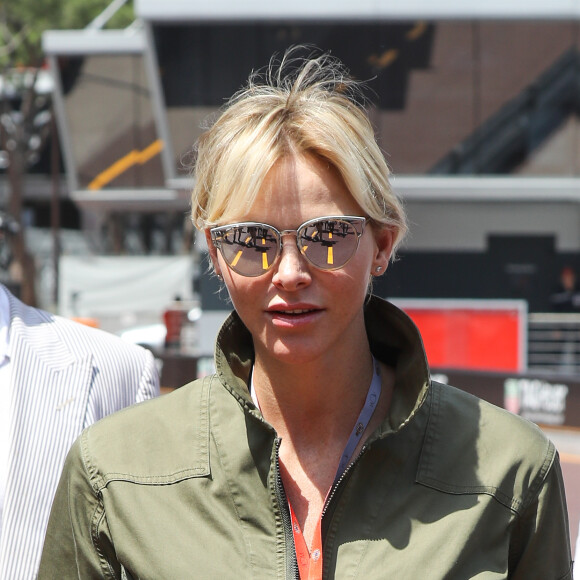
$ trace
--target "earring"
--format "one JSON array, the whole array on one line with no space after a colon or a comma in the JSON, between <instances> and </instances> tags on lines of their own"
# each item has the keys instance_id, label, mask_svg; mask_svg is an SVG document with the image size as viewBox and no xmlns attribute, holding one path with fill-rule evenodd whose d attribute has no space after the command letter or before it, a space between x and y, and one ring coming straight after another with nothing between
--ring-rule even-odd
<instances>
[{"instance_id":1,"label":"earring","mask_svg":"<svg viewBox=\"0 0 580 580\"><path fill-rule=\"evenodd\" d=\"M375 269L375 270L378 274L382 269L382 267L381 266L377 266Z\"/></svg>"}]
</instances>

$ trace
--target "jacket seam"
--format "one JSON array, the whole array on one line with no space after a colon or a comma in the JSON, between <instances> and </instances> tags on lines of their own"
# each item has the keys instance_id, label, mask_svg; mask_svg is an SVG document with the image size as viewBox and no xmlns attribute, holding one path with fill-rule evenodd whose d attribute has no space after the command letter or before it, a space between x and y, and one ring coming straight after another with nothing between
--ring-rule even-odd
<instances>
[{"instance_id":1,"label":"jacket seam","mask_svg":"<svg viewBox=\"0 0 580 580\"><path fill-rule=\"evenodd\" d=\"M553 446L550 442L546 447L541 467L523 497L519 499L503 492L497 486L475 485L452 485L428 474L432 471L432 449L437 439L437 431L435 422L437 418L443 389L439 382L431 381L431 390L433 397L429 412L425 442L420 459L416 482L441 492L456 495L473 495L484 494L491 497L517 515L520 515L531 502L538 492L554 460Z\"/></svg>"},{"instance_id":2,"label":"jacket seam","mask_svg":"<svg viewBox=\"0 0 580 580\"><path fill-rule=\"evenodd\" d=\"M127 473L108 473L106 477L99 477L101 482L96 489L100 491L106 488L110 483L117 482L124 482L139 485L147 485L154 486L171 485L179 483L188 479L207 476L207 470L203 468L190 468L181 470L168 475L148 476L137 476Z\"/></svg>"},{"instance_id":3,"label":"jacket seam","mask_svg":"<svg viewBox=\"0 0 580 580\"><path fill-rule=\"evenodd\" d=\"M189 467L169 472L152 475L138 475L128 472L109 471L103 474L92 463L88 440L91 427L84 430L80 438L82 463L89 476L89 481L94 491L98 494L111 483L119 481L140 485L173 485L192 478L208 476L210 472L208 457L209 451L209 394L214 376L205 377L201 380L201 384L199 397L200 409L194 437L196 454L197 458L204 457L204 466Z\"/></svg>"},{"instance_id":4,"label":"jacket seam","mask_svg":"<svg viewBox=\"0 0 580 580\"><path fill-rule=\"evenodd\" d=\"M88 443L86 439L87 429L82 434L80 438L81 454L81 459L83 467L87 475L89 484L94 494L96 504L92 516L90 517L91 527L90 533L91 541L99 560L100 567L104 574L114 579L115 577L110 565L100 548L100 544L98 538L98 530L100 523L105 516L105 509L102 503L101 494L97 484L93 482L93 478L97 479L97 476L88 459ZM76 538L74 534L73 535L75 546L75 560L77 560L77 570L78 564ZM69 518L72 518L70 511L69 506ZM69 496L71 492L69 488Z\"/></svg>"},{"instance_id":5,"label":"jacket seam","mask_svg":"<svg viewBox=\"0 0 580 580\"><path fill-rule=\"evenodd\" d=\"M232 492L229 476L225 475L225 481L226 481L229 498L235 514L238 526L244 539L244 544L248 553L248 560L251 571L254 569L253 552L246 533L245 527ZM216 448L216 453L217 459L226 475L227 473L222 460L222 455L220 452L220 446L212 431L209 435L213 441Z\"/></svg>"},{"instance_id":6,"label":"jacket seam","mask_svg":"<svg viewBox=\"0 0 580 580\"><path fill-rule=\"evenodd\" d=\"M432 381L429 390L431 398L429 405L429 414L425 431L425 437L419 458L417 475L416 480L419 482L420 475L422 471L430 473L432 469L432 464L431 459L432 455L431 451L435 444L437 438L436 431L433 425L434 418L439 407L441 390L438 383ZM425 479L432 479L430 476Z\"/></svg>"},{"instance_id":7,"label":"jacket seam","mask_svg":"<svg viewBox=\"0 0 580 580\"><path fill-rule=\"evenodd\" d=\"M210 414L209 409L210 405L211 391L215 374L208 377L204 377L201 385L199 398L200 402L199 423L197 426L197 457L204 457L206 462L205 467L193 468L193 472L197 473L204 469L209 476L210 470L209 463L210 428Z\"/></svg>"},{"instance_id":8,"label":"jacket seam","mask_svg":"<svg viewBox=\"0 0 580 580\"><path fill-rule=\"evenodd\" d=\"M522 510L525 510L534 500L540 492L542 486L546 480L547 476L551 470L557 453L552 442L548 441L542 465L531 484L527 494L522 502Z\"/></svg>"},{"instance_id":9,"label":"jacket seam","mask_svg":"<svg viewBox=\"0 0 580 580\"><path fill-rule=\"evenodd\" d=\"M497 488L492 486L451 486L433 477L417 477L417 483L425 486L440 492L452 495L488 495L502 505L507 508L515 514L520 514L522 509L522 501L507 495L502 492Z\"/></svg>"},{"instance_id":10,"label":"jacket seam","mask_svg":"<svg viewBox=\"0 0 580 580\"><path fill-rule=\"evenodd\" d=\"M91 540L100 562L102 571L106 574L108 573L111 578L115 579L115 574L111 564L105 556L100 547L100 543L98 539L99 529L101 524L106 517L104 506L98 498L92 518Z\"/></svg>"}]
</instances>

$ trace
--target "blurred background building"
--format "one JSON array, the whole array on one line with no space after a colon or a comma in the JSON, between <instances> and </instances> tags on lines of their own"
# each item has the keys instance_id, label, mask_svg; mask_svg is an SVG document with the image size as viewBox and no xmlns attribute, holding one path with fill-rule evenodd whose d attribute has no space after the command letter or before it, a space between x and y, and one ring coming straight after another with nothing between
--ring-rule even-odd
<instances>
[{"instance_id":1,"label":"blurred background building","mask_svg":"<svg viewBox=\"0 0 580 580\"><path fill-rule=\"evenodd\" d=\"M196 240L188 216L192 148L206 121L245 80L251 70L266 65L271 55L295 44L314 44L339 56L358 79L368 81L371 117L393 173L393 187L405 202L412 230L398 260L373 287L377 294L401 301L499 301L526 321L517 339L524 351L516 367L576 373L580 368L580 314L554 310L580 311L573 299L557 307L553 297L566 291L559 286L562 270L580 271L580 2L559 0L512 1L418 0L412 2L335 0L331 3L299 0L283 5L261 1L134 0L134 22L121 30L106 25L125 0L116 0L84 29L45 31L47 110L54 110L59 140L49 138L25 176L22 203L26 242L35 258L35 292L40 305L53 304L65 315L96 316L115 332L138 321L154 323L161 307L177 295L201 308L199 350L210 355L216 328L228 307L214 280L208 275L203 237ZM139 312L122 296L135 298L137 289L156 299ZM156 275L136 279L139 261L154 257ZM114 276L89 275L92 265L99 272L105 257ZM9 186L6 167L0 175L0 192Z\"/></svg>"},{"instance_id":2,"label":"blurred background building","mask_svg":"<svg viewBox=\"0 0 580 580\"><path fill-rule=\"evenodd\" d=\"M374 292L401 305L420 327L436 376L545 426L580 427L580 139L580 0L331 0L295 0L283 3L260 0L77 0L6 0L0 8L0 278L30 303L101 326L158 352L164 387L177 387L210 370L215 332L231 307L208 272L204 236L196 237L188 217L193 146L205 123L254 70L267 64L271 55L295 44L313 44L340 57L358 79L367 81L370 114L393 175L392 185L406 205L412 230L396 261L374 285ZM6 57L32 38L31 15L66 30L45 30L38 61L6 66ZM569 500L573 543L580 515L577 490L577 441L572 455L562 454Z\"/></svg>"}]
</instances>

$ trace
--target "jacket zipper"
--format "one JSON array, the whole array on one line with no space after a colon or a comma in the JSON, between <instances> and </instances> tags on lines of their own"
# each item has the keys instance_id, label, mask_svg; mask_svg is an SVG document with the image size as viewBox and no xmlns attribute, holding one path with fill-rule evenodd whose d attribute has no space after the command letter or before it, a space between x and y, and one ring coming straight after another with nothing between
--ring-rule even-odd
<instances>
[{"instance_id":1,"label":"jacket zipper","mask_svg":"<svg viewBox=\"0 0 580 580\"><path fill-rule=\"evenodd\" d=\"M324 562L326 562L326 544L325 546L326 530L324 524L325 517L327 516L329 508L333 502L338 490L342 487L344 482L349 478L354 468L364 454L367 450L369 446L365 445L361 448L360 452L357 456L347 467L343 472L337 481L333 485L330 490L323 508L321 516L322 522L323 558L323 578L324 576Z\"/></svg>"},{"instance_id":2,"label":"jacket zipper","mask_svg":"<svg viewBox=\"0 0 580 580\"><path fill-rule=\"evenodd\" d=\"M322 518L326 515L328 507L332 501L339 487L340 487L344 480L348 478L351 472L360 459L367 450L367 446L366 445L362 447L360 452L355 459L348 465L339 478L333 485L327 497L322 513Z\"/></svg>"},{"instance_id":3,"label":"jacket zipper","mask_svg":"<svg viewBox=\"0 0 580 580\"><path fill-rule=\"evenodd\" d=\"M291 521L286 494L284 489L279 466L279 451L282 440L277 437L275 442L276 454L276 495L281 512L285 539L286 563L286 575L287 579L300 580ZM338 490L346 479L347 479L358 462L367 450L368 446L364 445L354 461L351 462L331 488L323 508L321 518L323 521ZM324 539L326 534L323 528L323 558L325 553Z\"/></svg>"},{"instance_id":4,"label":"jacket zipper","mask_svg":"<svg viewBox=\"0 0 580 580\"><path fill-rule=\"evenodd\" d=\"M285 540L286 564L286 578L289 580L300 580L291 521L287 500L281 476L279 462L279 451L281 443L281 438L276 438L275 446L276 468L276 495L281 513Z\"/></svg>"}]
</instances>

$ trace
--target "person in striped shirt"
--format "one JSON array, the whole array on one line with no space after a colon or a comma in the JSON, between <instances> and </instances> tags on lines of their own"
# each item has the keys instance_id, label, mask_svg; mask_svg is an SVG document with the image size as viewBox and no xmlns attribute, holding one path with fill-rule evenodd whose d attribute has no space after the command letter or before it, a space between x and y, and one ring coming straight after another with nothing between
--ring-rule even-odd
<instances>
[{"instance_id":1,"label":"person in striped shirt","mask_svg":"<svg viewBox=\"0 0 580 580\"><path fill-rule=\"evenodd\" d=\"M0 283L0 578L26 580L36 577L51 506L64 461L70 446L83 429L106 415L159 394L159 378L152 354L143 348L125 342L113 335L23 304Z\"/></svg>"}]
</instances>

